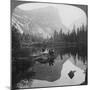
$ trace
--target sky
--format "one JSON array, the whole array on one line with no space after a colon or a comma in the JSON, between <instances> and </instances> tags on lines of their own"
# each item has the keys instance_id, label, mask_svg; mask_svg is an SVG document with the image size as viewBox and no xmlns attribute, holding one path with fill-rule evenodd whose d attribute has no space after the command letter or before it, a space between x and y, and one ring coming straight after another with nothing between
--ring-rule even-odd
<instances>
[{"instance_id":1,"label":"sky","mask_svg":"<svg viewBox=\"0 0 90 90\"><path fill-rule=\"evenodd\" d=\"M29 4L25 4L19 5L19 8L23 10L33 10L39 8L47 7L48 6L52 6L57 8L59 13L60 19L62 20L63 26L64 24L67 28L72 29L72 27L71 27L74 22L77 21L79 22L76 22L75 26L77 26L77 27L81 25L82 22L85 26L87 22L87 17L84 11L77 7L69 5L59 4L54 4L40 3L27 3Z\"/></svg>"}]
</instances>

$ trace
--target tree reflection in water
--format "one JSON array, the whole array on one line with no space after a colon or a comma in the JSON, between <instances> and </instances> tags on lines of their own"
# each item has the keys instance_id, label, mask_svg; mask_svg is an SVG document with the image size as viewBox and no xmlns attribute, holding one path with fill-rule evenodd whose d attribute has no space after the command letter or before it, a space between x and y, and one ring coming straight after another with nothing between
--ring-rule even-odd
<instances>
[{"instance_id":1,"label":"tree reflection in water","mask_svg":"<svg viewBox=\"0 0 90 90\"><path fill-rule=\"evenodd\" d=\"M86 49L85 49L82 47L78 48L80 47L70 48L58 48L54 47L55 52L56 54L56 58L51 62L47 63L43 63L43 64L39 62L32 64L27 69L26 71L25 69L25 73L21 73L20 76L17 77L20 79L16 79L20 81L17 82L17 85L20 89L20 87L23 88L38 87L51 86L69 85L83 84L87 84L87 73L86 75L87 71L86 72L87 68L87 53ZM72 77L72 80L74 81L71 81L68 75L68 74L72 69L72 67L74 67L77 69L73 69L75 76ZM77 77L79 77L82 76L82 80L84 81L80 82L82 81L75 82L77 81ZM65 72L62 70L65 70L62 68L67 68ZM67 61L69 60L68 64L66 64L66 60ZM84 70L83 68L80 68L83 67L84 67L85 64L85 66ZM83 73L85 69L85 75ZM84 62L83 63L83 64L80 63ZM23 78L20 78L21 76ZM75 63L72 63L73 62ZM68 68L69 67L71 68ZM63 75L62 73L63 72ZM70 84L67 84L68 83ZM80 66L82 67L79 66L82 65Z\"/></svg>"}]
</instances>

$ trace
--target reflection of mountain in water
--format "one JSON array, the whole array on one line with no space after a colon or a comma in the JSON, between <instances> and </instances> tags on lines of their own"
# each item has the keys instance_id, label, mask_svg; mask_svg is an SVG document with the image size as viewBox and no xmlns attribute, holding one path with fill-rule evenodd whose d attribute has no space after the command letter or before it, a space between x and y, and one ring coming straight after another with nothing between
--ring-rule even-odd
<instances>
[{"instance_id":1,"label":"reflection of mountain in water","mask_svg":"<svg viewBox=\"0 0 90 90\"><path fill-rule=\"evenodd\" d=\"M53 66L49 66L48 64L43 65L45 64L41 65L42 64L36 64L33 68L34 72L36 72L35 77L34 75L34 79L43 80L45 80L51 82L56 81L59 77L60 79L61 73L60 73L62 69L62 66L64 62L66 59L64 61L64 58L62 62L59 56L55 59L55 62Z\"/></svg>"},{"instance_id":2,"label":"reflection of mountain in water","mask_svg":"<svg viewBox=\"0 0 90 90\"><path fill-rule=\"evenodd\" d=\"M42 87L53 86L68 85L74 85L82 83L85 79L85 75L84 72L83 74L84 70L82 70L73 64L70 60L73 60L73 58L68 58L66 61L65 59L66 63L65 61L63 65L62 61L59 59L61 58L57 59L54 66L50 67L48 67L48 65L35 66L38 67L33 69L36 71L36 75L32 82L31 88L32 87ZM75 75L71 80L68 75L68 74L71 70L75 70L76 72L75 71ZM53 79L57 78L56 79L56 80ZM52 69L52 73L51 71Z\"/></svg>"},{"instance_id":3,"label":"reflection of mountain in water","mask_svg":"<svg viewBox=\"0 0 90 90\"><path fill-rule=\"evenodd\" d=\"M84 71L86 70L87 66L84 66L84 62L82 65L82 59L80 63L79 61L80 61L77 57L77 61L72 55L73 54L68 55L70 54L66 52L68 54L65 54L64 50L61 58L60 54L57 55L57 58L56 58L53 66L49 66L49 64L48 63L42 64L38 62L33 66L29 68L27 73L29 73L30 75L31 71L35 73L32 77L30 77L32 76L28 77L28 81L31 81L26 85L31 85L26 87L41 87L50 86L54 86L69 85L76 85L80 84L85 81L85 76ZM70 77L68 75L68 73L71 71L75 71L73 78L71 80ZM76 60L76 64L75 62Z\"/></svg>"}]
</instances>

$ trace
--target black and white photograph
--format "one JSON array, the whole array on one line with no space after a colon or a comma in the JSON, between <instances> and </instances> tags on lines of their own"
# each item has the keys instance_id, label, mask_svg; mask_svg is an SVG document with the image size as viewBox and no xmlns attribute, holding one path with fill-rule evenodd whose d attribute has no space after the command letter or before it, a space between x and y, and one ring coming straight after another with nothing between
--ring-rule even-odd
<instances>
[{"instance_id":1,"label":"black and white photograph","mask_svg":"<svg viewBox=\"0 0 90 90\"><path fill-rule=\"evenodd\" d=\"M61 3L45 2L41 2L18 0L11 0L11 51L11 86L12 90L21 89L43 88L50 87L57 87L76 86L87 85L88 83L88 49L88 5L78 4Z\"/></svg>"}]
</instances>

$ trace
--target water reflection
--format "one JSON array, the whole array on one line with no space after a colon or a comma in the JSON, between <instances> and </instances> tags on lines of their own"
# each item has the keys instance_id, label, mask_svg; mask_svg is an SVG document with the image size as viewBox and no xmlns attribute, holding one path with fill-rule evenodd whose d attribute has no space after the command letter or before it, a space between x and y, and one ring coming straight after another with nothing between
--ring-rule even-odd
<instances>
[{"instance_id":1,"label":"water reflection","mask_svg":"<svg viewBox=\"0 0 90 90\"><path fill-rule=\"evenodd\" d=\"M59 77L60 79L61 73L61 72L63 64L68 57L65 56L62 62L61 58L60 60L60 56L58 56L55 60L55 62L53 66L51 66L47 63L48 64L39 64L41 63L34 65L33 70L35 73L36 71L34 78L34 79L45 80L51 82L52 82L58 79Z\"/></svg>"},{"instance_id":2,"label":"water reflection","mask_svg":"<svg viewBox=\"0 0 90 90\"><path fill-rule=\"evenodd\" d=\"M43 73L43 68L41 68L42 70L42 72L37 72L39 71L35 72L40 74L39 77L37 77L35 80L34 78L31 86L32 87L41 87L50 86L54 86L69 85L77 85L83 82L84 80L85 82L85 77L84 70L82 70L78 67L74 65L71 61L72 59L73 61L73 57L71 57L69 58L63 62L60 62L62 61L58 59L55 63L55 65L49 68L46 68L46 72L48 73L41 74ZM68 75L68 74L71 70L75 70L76 71L74 76L72 80ZM51 74L49 75L48 76L49 71L47 70L51 69L53 71L49 73ZM38 76L38 74L36 75Z\"/></svg>"},{"instance_id":3,"label":"water reflection","mask_svg":"<svg viewBox=\"0 0 90 90\"><path fill-rule=\"evenodd\" d=\"M45 63L35 62L32 66L28 68L26 73L25 73L26 75L27 73L26 78L23 79L18 82L17 85L18 88L23 88L38 87L56 86L72 85L79 85L85 83L83 84L88 84L84 82L87 82L86 77L87 79L87 74L86 76L87 70L87 60L86 55L87 55L85 50L84 50L85 52L81 52L85 54L81 54L80 51L77 52L78 49L75 48L75 49L68 48L64 49L59 49L55 48L56 55L57 55L55 59L54 58L54 62L53 65L48 64L50 63ZM69 73L71 72L71 77ZM27 79L27 74L28 76L28 77ZM34 74L31 73L33 72ZM35 56L35 53L34 54Z\"/></svg>"},{"instance_id":4,"label":"water reflection","mask_svg":"<svg viewBox=\"0 0 90 90\"><path fill-rule=\"evenodd\" d=\"M78 85L85 81L85 75L84 71L85 69L85 65L84 68L82 64L82 68L78 67L77 66L77 65L73 63L75 61L73 57L73 56L64 55L63 57L63 61L60 57L60 56L59 54L55 60L55 62L53 66L49 66L48 62L47 64L43 64L39 63L35 64L32 68L33 72L35 72L35 74L32 78L31 80L31 77L28 81L28 84L24 84L23 87L23 88L38 87L52 86L56 86L69 85ZM71 79L68 75L68 74L71 70L73 71L77 71L74 73L74 77ZM29 72L31 69L28 70L28 71Z\"/></svg>"}]
</instances>

